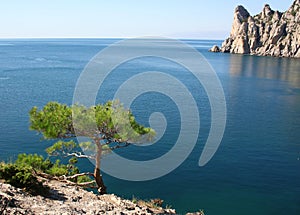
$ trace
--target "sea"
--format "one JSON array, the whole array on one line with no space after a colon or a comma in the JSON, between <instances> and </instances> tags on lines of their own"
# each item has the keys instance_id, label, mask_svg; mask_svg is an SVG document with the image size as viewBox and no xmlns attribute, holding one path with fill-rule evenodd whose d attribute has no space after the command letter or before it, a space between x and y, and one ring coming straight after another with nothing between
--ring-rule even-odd
<instances>
[{"instance_id":1,"label":"sea","mask_svg":"<svg viewBox=\"0 0 300 215\"><path fill-rule=\"evenodd\" d=\"M199 159L213 126L211 122L213 108L210 103L210 99L205 88L188 69L173 61L152 56L148 56L120 63L100 88L95 102L102 103L114 98L114 93L122 84L131 77L147 71L155 71L177 78L194 99L201 124L199 128L183 120L184 112L170 96L154 90L136 97L130 108L139 123L149 126L150 114L159 112L166 128L160 139L154 144L144 146L134 145L114 151L124 158L139 162L151 160L164 156L171 150L180 135L183 121L187 124L185 128L198 136L190 153L177 167L159 177L133 181L103 173L103 177L109 192L125 198L149 199L158 198L163 199L165 206L175 208L179 214L203 210L206 215L228 214L233 215L248 215L257 214L268 215L279 214L300 215L300 59L294 59L239 55L220 53L212 53L207 50L214 45L221 45L222 41L212 40L182 40L180 41L198 52L216 75L222 88L226 104L226 121L224 133L216 153L204 166L199 166ZM38 153L46 157L45 148L53 144L55 140L44 140L41 135L29 129L29 111L34 106L41 108L49 101L57 101L68 105L72 104L77 82L90 61L101 51L121 41L121 39L0 39L0 160L13 161L19 153ZM83 171L92 171L94 165L86 160L78 164ZM193 144L188 135L177 144ZM183 93L182 88L176 88L171 91L179 96ZM142 85L149 85L150 80L144 79ZM161 89L170 87L167 82ZM160 169L164 163L155 168ZM128 167L124 162L124 170ZM179 54L180 50L175 50Z\"/></svg>"}]
</instances>

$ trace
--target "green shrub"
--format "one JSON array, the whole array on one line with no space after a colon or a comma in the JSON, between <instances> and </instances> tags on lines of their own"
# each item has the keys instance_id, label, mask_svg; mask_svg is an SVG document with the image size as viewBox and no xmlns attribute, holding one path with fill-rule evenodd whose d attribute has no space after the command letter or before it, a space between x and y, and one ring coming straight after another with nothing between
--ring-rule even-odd
<instances>
[{"instance_id":1,"label":"green shrub","mask_svg":"<svg viewBox=\"0 0 300 215\"><path fill-rule=\"evenodd\" d=\"M51 162L50 159L44 159L43 156L35 154L27 154L23 153L25 154L19 154L17 160L16 159L15 163L17 166L30 168L37 172L43 172L49 174L53 176L72 175L79 173L79 172L78 168L73 165L78 161L75 157L70 159L68 165L61 164L59 159L56 160L55 163Z\"/></svg>"},{"instance_id":2,"label":"green shrub","mask_svg":"<svg viewBox=\"0 0 300 215\"><path fill-rule=\"evenodd\" d=\"M90 182L91 180L92 179L88 176L80 176L78 177L76 182L79 183Z\"/></svg>"},{"instance_id":3,"label":"green shrub","mask_svg":"<svg viewBox=\"0 0 300 215\"><path fill-rule=\"evenodd\" d=\"M51 175L56 176L68 175L69 171L68 167L66 165L60 164L60 160L56 160L56 161L53 166L49 169L45 171L47 173Z\"/></svg>"},{"instance_id":4,"label":"green shrub","mask_svg":"<svg viewBox=\"0 0 300 215\"><path fill-rule=\"evenodd\" d=\"M40 171L44 172L53 166L53 163L48 159L44 160L43 156L35 154L27 154L23 153L25 154L19 154L17 159L15 162L15 164L21 166L25 166L30 167L36 170L36 171Z\"/></svg>"},{"instance_id":5,"label":"green shrub","mask_svg":"<svg viewBox=\"0 0 300 215\"><path fill-rule=\"evenodd\" d=\"M16 187L20 188L24 188L29 192L33 194L46 194L48 190L41 182L39 182L37 178L33 173L31 168L27 166L22 166L15 164L9 164L1 163L0 166L0 179L3 179L8 183Z\"/></svg>"},{"instance_id":6,"label":"green shrub","mask_svg":"<svg viewBox=\"0 0 300 215\"><path fill-rule=\"evenodd\" d=\"M73 157L69 159L69 164L71 164L72 165L77 163L78 161L79 160L75 157Z\"/></svg>"},{"instance_id":7,"label":"green shrub","mask_svg":"<svg viewBox=\"0 0 300 215\"><path fill-rule=\"evenodd\" d=\"M65 165L60 163L60 160L56 159L55 164L48 159L44 159L43 156L35 154L19 154L17 160L13 163L8 163L0 162L0 179L2 179L6 182L16 187L20 188L24 188L31 193L36 194L43 194L46 190L42 183L37 180L36 173L40 172L59 177L64 175L69 176L80 173L79 169L75 165L77 162L77 158L72 158L69 160L69 164ZM91 178L87 176L80 176L76 178L70 180L77 183L90 182Z\"/></svg>"}]
</instances>

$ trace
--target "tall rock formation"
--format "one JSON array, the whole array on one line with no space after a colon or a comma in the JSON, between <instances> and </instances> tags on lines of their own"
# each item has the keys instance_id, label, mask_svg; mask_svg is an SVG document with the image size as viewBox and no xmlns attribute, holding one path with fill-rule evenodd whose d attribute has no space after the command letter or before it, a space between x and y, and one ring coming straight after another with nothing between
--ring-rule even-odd
<instances>
[{"instance_id":1,"label":"tall rock formation","mask_svg":"<svg viewBox=\"0 0 300 215\"><path fill-rule=\"evenodd\" d=\"M233 23L230 35L223 43L221 49L222 52L226 52L242 54L260 55L282 57L295 57L300 58L300 0L295 0L291 7L286 12L282 13L278 11L273 11L269 5L265 5L262 12L252 17L247 10L242 6L238 6L235 10Z\"/></svg>"}]
</instances>

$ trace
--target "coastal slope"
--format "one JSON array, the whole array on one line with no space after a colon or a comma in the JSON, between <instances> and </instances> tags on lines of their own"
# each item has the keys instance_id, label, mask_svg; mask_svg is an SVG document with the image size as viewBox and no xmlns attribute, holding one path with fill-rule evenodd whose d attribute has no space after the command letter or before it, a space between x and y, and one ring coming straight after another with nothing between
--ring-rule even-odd
<instances>
[{"instance_id":1,"label":"coastal slope","mask_svg":"<svg viewBox=\"0 0 300 215\"><path fill-rule=\"evenodd\" d=\"M245 54L266 56L283 57L291 57L300 58L300 0L295 0L290 8L285 12L275 11L271 9L270 5L266 4L263 9L262 12L252 17L247 10L243 6L239 6L235 9L234 18L230 35L223 43L221 48L219 51L227 53ZM218 51L215 46L211 51Z\"/></svg>"},{"instance_id":2,"label":"coastal slope","mask_svg":"<svg viewBox=\"0 0 300 215\"><path fill-rule=\"evenodd\" d=\"M176 214L175 210L171 209L164 209L158 206L153 205L153 207L149 205L145 202L141 201L135 203L129 200L123 199L113 194L97 195L75 186L68 186L61 182L53 180L45 182L43 183L50 188L50 192L47 196L31 195L20 188L16 188L8 184L2 183L0 181L0 214L7 214L5 215L14 214L25 215L30 214L49 215L66 214L64 215L79 214L113 214L136 215L141 214L145 215L158 214Z\"/></svg>"}]
</instances>

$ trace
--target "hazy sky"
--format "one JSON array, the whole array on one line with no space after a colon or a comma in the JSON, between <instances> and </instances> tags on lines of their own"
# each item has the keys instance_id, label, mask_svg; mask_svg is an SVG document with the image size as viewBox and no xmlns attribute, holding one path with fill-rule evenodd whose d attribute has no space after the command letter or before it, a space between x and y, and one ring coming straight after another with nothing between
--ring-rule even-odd
<instances>
[{"instance_id":1,"label":"hazy sky","mask_svg":"<svg viewBox=\"0 0 300 215\"><path fill-rule=\"evenodd\" d=\"M284 11L292 4L293 0L0 0L0 38L60 38L89 37L104 38L115 37L120 38L146 36L162 36L178 38L223 39L228 36L231 28L234 8L240 4L245 6L252 15L261 12L265 3L270 4L272 8L280 11Z\"/></svg>"}]
</instances>

